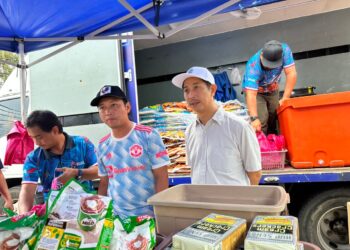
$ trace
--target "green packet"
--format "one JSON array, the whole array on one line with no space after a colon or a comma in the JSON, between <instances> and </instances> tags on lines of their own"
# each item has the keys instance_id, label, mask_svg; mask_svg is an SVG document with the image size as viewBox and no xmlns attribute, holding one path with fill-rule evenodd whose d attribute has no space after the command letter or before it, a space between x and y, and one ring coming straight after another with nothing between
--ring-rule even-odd
<instances>
[{"instance_id":1,"label":"green packet","mask_svg":"<svg viewBox=\"0 0 350 250\"><path fill-rule=\"evenodd\" d=\"M45 220L45 224L38 238L36 249L46 250L81 249L109 249L109 247L113 231L113 210L111 198L94 194L89 192L76 180L73 179L66 183L64 187L57 192L52 192L50 195L47 214ZM56 196L53 199L52 195Z\"/></svg>"},{"instance_id":2,"label":"green packet","mask_svg":"<svg viewBox=\"0 0 350 250\"><path fill-rule=\"evenodd\" d=\"M32 212L28 212L19 216L11 211L5 211L11 216L7 218L0 221L0 230L12 230L21 227L33 227L37 223L39 219L37 215L36 214Z\"/></svg>"},{"instance_id":3,"label":"green packet","mask_svg":"<svg viewBox=\"0 0 350 250\"><path fill-rule=\"evenodd\" d=\"M116 215L114 222L114 231L111 244L109 248L115 250L134 249L153 249L156 244L156 239L155 220L153 217L146 215L142 216L133 216L122 218Z\"/></svg>"},{"instance_id":4,"label":"green packet","mask_svg":"<svg viewBox=\"0 0 350 250\"><path fill-rule=\"evenodd\" d=\"M37 233L40 229L40 225L43 223L43 218L39 217L33 212L28 212L21 215L18 215L11 211L6 211L9 217L0 221L0 249L26 249L33 250L36 238Z\"/></svg>"}]
</instances>

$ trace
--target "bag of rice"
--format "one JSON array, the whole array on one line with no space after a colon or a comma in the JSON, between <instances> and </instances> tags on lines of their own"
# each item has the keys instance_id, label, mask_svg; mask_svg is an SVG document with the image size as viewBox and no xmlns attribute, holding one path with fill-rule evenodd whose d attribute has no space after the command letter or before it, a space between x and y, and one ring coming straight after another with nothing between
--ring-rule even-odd
<instances>
[{"instance_id":1,"label":"bag of rice","mask_svg":"<svg viewBox=\"0 0 350 250\"><path fill-rule=\"evenodd\" d=\"M281 249L288 250L294 250L299 249L297 242L298 238L298 222L297 218L290 216L256 216L249 230L246 238L244 244L244 249L247 250L277 250Z\"/></svg>"},{"instance_id":2,"label":"bag of rice","mask_svg":"<svg viewBox=\"0 0 350 250\"><path fill-rule=\"evenodd\" d=\"M243 242L243 238L245 234L246 230L246 220L244 219L228 216L220 215L212 213L206 217L197 222L181 231L173 236L173 250L185 250L189 249L193 250L202 249L210 250L223 249L235 249Z\"/></svg>"}]
</instances>

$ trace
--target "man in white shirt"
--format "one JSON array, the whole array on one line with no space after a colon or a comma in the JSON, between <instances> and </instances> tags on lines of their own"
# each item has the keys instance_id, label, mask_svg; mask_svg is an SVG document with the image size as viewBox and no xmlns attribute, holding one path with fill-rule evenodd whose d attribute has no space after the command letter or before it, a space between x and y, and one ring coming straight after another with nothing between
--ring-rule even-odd
<instances>
[{"instance_id":1,"label":"man in white shirt","mask_svg":"<svg viewBox=\"0 0 350 250\"><path fill-rule=\"evenodd\" d=\"M188 127L185 134L186 142L186 149L188 165L192 166L192 184L214 184L237 185L258 185L261 177L261 159L259 145L254 131L250 124L239 117L233 114L226 112L216 104L214 97L217 87L215 84L213 76L208 69L201 67L192 67L185 73L179 74L172 79L172 83L176 86L183 89L184 97L190 108L192 108L197 115L197 120Z\"/></svg>"}]
</instances>

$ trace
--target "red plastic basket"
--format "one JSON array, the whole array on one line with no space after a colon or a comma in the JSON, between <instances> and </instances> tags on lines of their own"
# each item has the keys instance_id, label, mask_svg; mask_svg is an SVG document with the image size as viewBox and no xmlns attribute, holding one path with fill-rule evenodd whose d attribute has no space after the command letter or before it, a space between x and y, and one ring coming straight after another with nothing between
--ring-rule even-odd
<instances>
[{"instance_id":1,"label":"red plastic basket","mask_svg":"<svg viewBox=\"0 0 350 250\"><path fill-rule=\"evenodd\" d=\"M285 159L287 150L281 150L283 151L279 151L261 152L262 170L277 169L284 168L285 164Z\"/></svg>"}]
</instances>

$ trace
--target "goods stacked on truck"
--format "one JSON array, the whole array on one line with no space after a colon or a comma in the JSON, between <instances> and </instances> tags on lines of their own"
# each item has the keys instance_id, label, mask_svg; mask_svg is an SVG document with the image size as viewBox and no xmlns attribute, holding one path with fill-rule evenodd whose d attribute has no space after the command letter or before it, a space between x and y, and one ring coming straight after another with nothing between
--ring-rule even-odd
<instances>
[{"instance_id":1,"label":"goods stacked on truck","mask_svg":"<svg viewBox=\"0 0 350 250\"><path fill-rule=\"evenodd\" d=\"M170 103L159 104L151 106L146 107L140 110L139 115L140 113L140 123L144 125L150 126L157 129L159 132L185 130L187 126L195 120L195 116L187 106L186 103L180 102L176 102Z\"/></svg>"},{"instance_id":2,"label":"goods stacked on truck","mask_svg":"<svg viewBox=\"0 0 350 250\"><path fill-rule=\"evenodd\" d=\"M144 125L150 126L158 130L168 151L171 162L168 169L169 176L176 176L189 175L191 172L191 168L186 165L185 138L185 131L188 125L195 121L196 116L185 102L166 102L168 103L159 104L146 107L141 109L139 113L140 115L140 123ZM239 116L248 121L249 119L247 110L245 106L237 100L232 100L224 103L218 102L219 105L223 107L224 110L231 112Z\"/></svg>"}]
</instances>

